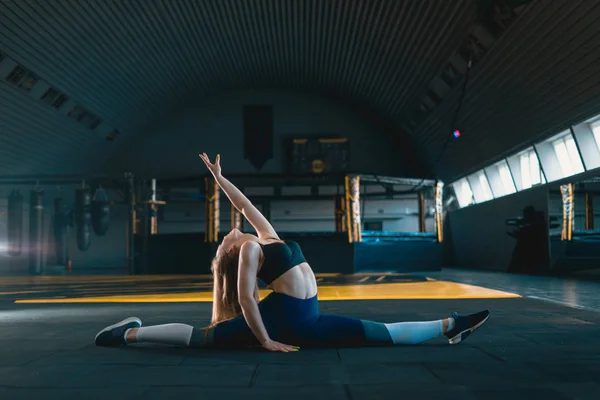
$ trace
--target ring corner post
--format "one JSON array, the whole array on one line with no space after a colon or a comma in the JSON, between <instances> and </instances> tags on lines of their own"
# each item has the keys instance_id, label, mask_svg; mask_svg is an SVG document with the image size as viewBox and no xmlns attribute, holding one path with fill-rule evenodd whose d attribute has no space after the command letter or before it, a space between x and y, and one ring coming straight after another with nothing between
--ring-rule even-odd
<instances>
[{"instance_id":1,"label":"ring corner post","mask_svg":"<svg viewBox=\"0 0 600 400\"><path fill-rule=\"evenodd\" d=\"M443 242L443 193L444 183L438 180L435 185L435 212L436 230L438 244Z\"/></svg>"},{"instance_id":2,"label":"ring corner post","mask_svg":"<svg viewBox=\"0 0 600 400\"><path fill-rule=\"evenodd\" d=\"M571 241L574 224L574 213L573 184L569 183L560 186L561 193L562 197L563 218L561 236L561 241Z\"/></svg>"},{"instance_id":3,"label":"ring corner post","mask_svg":"<svg viewBox=\"0 0 600 400\"><path fill-rule=\"evenodd\" d=\"M219 228L219 217L220 213L219 204L219 187L217 181L211 178L207 177L205 179L205 194L206 213L205 243L214 243L218 242Z\"/></svg>"},{"instance_id":4,"label":"ring corner post","mask_svg":"<svg viewBox=\"0 0 600 400\"><path fill-rule=\"evenodd\" d=\"M350 180L350 176L346 175L344 180L345 188L345 202L346 224L348 236L348 242L353 244L352 225L351 199Z\"/></svg>"},{"instance_id":5,"label":"ring corner post","mask_svg":"<svg viewBox=\"0 0 600 400\"><path fill-rule=\"evenodd\" d=\"M346 206L346 213L348 224L348 234L350 243L362 241L362 230L360 206L360 176L356 175L347 175L345 178Z\"/></svg>"}]
</instances>

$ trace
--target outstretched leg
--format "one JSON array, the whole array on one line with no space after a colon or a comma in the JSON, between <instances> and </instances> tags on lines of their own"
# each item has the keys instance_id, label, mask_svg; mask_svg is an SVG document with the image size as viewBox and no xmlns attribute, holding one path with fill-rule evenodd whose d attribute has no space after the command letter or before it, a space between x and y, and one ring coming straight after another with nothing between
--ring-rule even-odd
<instances>
[{"instance_id":1,"label":"outstretched leg","mask_svg":"<svg viewBox=\"0 0 600 400\"><path fill-rule=\"evenodd\" d=\"M187 324L177 323L171 323L160 325L150 326L131 329L125 333L125 339L127 344L138 343L151 343L183 347L192 347L196 348L209 347L213 346L213 334L214 330L206 328L199 329Z\"/></svg>"},{"instance_id":2,"label":"outstretched leg","mask_svg":"<svg viewBox=\"0 0 600 400\"><path fill-rule=\"evenodd\" d=\"M315 346L353 346L376 345L410 345L422 343L444 335L448 338L450 344L458 344L489 319L490 312L486 310L479 313L463 316L455 314L450 318L441 320L417 322L384 323L332 315L320 315L316 323L304 332L299 332L298 339L302 345Z\"/></svg>"},{"instance_id":3,"label":"outstretched leg","mask_svg":"<svg viewBox=\"0 0 600 400\"><path fill-rule=\"evenodd\" d=\"M137 318L131 318L106 328L97 335L95 343L99 346L120 346L138 342L142 342L178 346L199 348L214 347L240 348L261 345L249 327L243 314L221 322L208 328L195 328L189 325L177 323L144 327L141 327L141 321ZM288 331L287 324L282 321L282 310L286 310L283 315L292 315L297 316L298 314L288 310L285 305L292 299L287 296L272 293L259 303L259 309L266 329L273 340L279 340ZM295 298L294 302L304 302ZM309 307L313 307L316 303L312 302Z\"/></svg>"},{"instance_id":4,"label":"outstretched leg","mask_svg":"<svg viewBox=\"0 0 600 400\"><path fill-rule=\"evenodd\" d=\"M272 310L264 313L264 322L271 337L291 344L305 346L330 347L377 345L397 345L418 344L445 335L451 344L458 344L486 322L490 314L487 310L474 314L462 316L455 313L451 318L433 321L384 323L332 315L315 315L315 322L305 325L303 319L288 323L278 322L277 314ZM224 321L214 327L199 329L185 324L175 323L144 327L138 318L129 318L104 329L96 335L95 343L99 346L121 346L138 342L152 343L176 346L200 348L213 347L246 347L259 344L243 317L239 316L231 320Z\"/></svg>"},{"instance_id":5,"label":"outstretched leg","mask_svg":"<svg viewBox=\"0 0 600 400\"><path fill-rule=\"evenodd\" d=\"M176 323L143 327L139 318L132 317L110 326L99 332L95 339L96 346L122 346L134 343L152 343L175 346L186 347L210 347L213 343L213 329L198 329L186 324Z\"/></svg>"},{"instance_id":6,"label":"outstretched leg","mask_svg":"<svg viewBox=\"0 0 600 400\"><path fill-rule=\"evenodd\" d=\"M137 318L129 318L102 330L96 337L96 346L122 346L133 343L150 343L197 348L216 347L224 347L235 348L259 345L259 342L249 327L243 315L236 317L206 328L195 328L190 325L178 323L173 323L161 325L142 327L141 321ZM281 323L281 298L285 296L272 293L259 303L259 309L265 326L271 338L275 340L281 337L286 325Z\"/></svg>"},{"instance_id":7,"label":"outstretched leg","mask_svg":"<svg viewBox=\"0 0 600 400\"><path fill-rule=\"evenodd\" d=\"M363 320L362 321L365 332L365 338L368 343L386 343L398 345L403 344L418 344L444 335L454 324L453 318L432 321L412 322L383 323Z\"/></svg>"}]
</instances>

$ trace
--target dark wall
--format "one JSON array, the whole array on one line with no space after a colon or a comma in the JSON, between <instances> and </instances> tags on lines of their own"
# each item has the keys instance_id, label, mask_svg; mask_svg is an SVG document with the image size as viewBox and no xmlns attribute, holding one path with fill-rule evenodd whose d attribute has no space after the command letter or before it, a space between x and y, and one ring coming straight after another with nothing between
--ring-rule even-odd
<instances>
[{"instance_id":1,"label":"dark wall","mask_svg":"<svg viewBox=\"0 0 600 400\"><path fill-rule=\"evenodd\" d=\"M548 187L538 187L483 203L474 205L451 212L447 216L447 223L449 224L450 236L444 245L452 247L446 254L452 254L447 264L465 268L506 271L508 267L516 241L505 233L512 229L506 226L505 220L522 216L522 209L527 206L532 206L538 211L543 211L544 215L548 216Z\"/></svg>"},{"instance_id":2,"label":"dark wall","mask_svg":"<svg viewBox=\"0 0 600 400\"><path fill-rule=\"evenodd\" d=\"M283 173L285 162L284 139L288 137L310 137L337 136L350 138L350 169L366 173L402 175L402 162L387 139L369 123L339 103L324 98L297 93L274 91L232 91L189 104L171 115L168 120L158 122L134 148L121 155L121 161L132 170L154 176L186 175L204 173L205 167L198 158L198 152L207 152L212 158L220 152L225 173L250 173L255 171L249 161L244 158L243 119L243 106L255 104L273 104L274 153L272 159L262 168L261 173Z\"/></svg>"}]
</instances>

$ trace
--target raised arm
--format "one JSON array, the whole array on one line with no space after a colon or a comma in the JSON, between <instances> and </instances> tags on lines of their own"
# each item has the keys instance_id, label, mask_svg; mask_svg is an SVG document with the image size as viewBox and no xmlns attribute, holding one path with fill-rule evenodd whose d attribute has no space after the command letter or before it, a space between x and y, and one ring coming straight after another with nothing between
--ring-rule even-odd
<instances>
[{"instance_id":1,"label":"raised arm","mask_svg":"<svg viewBox=\"0 0 600 400\"><path fill-rule=\"evenodd\" d=\"M221 174L220 159L220 155L217 155L215 163L211 163L205 152L199 155L213 175L216 181L229 199L235 208L239 210L254 228L260 238L271 238L280 239L272 226L264 216L260 212L241 191Z\"/></svg>"}]
</instances>

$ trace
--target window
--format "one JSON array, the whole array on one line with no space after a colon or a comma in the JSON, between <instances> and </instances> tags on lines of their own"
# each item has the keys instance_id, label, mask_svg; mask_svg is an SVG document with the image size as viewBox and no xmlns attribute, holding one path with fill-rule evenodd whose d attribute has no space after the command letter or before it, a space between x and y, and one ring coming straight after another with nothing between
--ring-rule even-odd
<instances>
[{"instance_id":1,"label":"window","mask_svg":"<svg viewBox=\"0 0 600 400\"><path fill-rule=\"evenodd\" d=\"M535 147L530 147L522 151L511 156L506 159L509 172L505 174L511 173L516 191L521 191L546 183L545 169L543 170ZM548 144L551 152L553 153L552 145Z\"/></svg>"},{"instance_id":2,"label":"window","mask_svg":"<svg viewBox=\"0 0 600 400\"><path fill-rule=\"evenodd\" d=\"M94 129L98 126L101 122L98 118L89 113L85 112L78 120L81 124L93 130Z\"/></svg>"},{"instance_id":3,"label":"window","mask_svg":"<svg viewBox=\"0 0 600 400\"><path fill-rule=\"evenodd\" d=\"M502 187L504 194L511 194L516 192L513 180L512 175L506 162L507 161L503 161L502 163L498 165L498 170Z\"/></svg>"},{"instance_id":4,"label":"window","mask_svg":"<svg viewBox=\"0 0 600 400\"><path fill-rule=\"evenodd\" d=\"M14 85L18 85L22 79L26 76L27 72L25 69L20 66L16 66L11 72L6 79L9 82Z\"/></svg>"},{"instance_id":5,"label":"window","mask_svg":"<svg viewBox=\"0 0 600 400\"><path fill-rule=\"evenodd\" d=\"M85 113L85 110L80 106L76 106L68 113L68 117L72 118L78 121L80 120Z\"/></svg>"},{"instance_id":6,"label":"window","mask_svg":"<svg viewBox=\"0 0 600 400\"><path fill-rule=\"evenodd\" d=\"M564 177L570 176L586 171L583 165L576 145L573 137L570 133L552 141L552 145L557 157Z\"/></svg>"},{"instance_id":7,"label":"window","mask_svg":"<svg viewBox=\"0 0 600 400\"><path fill-rule=\"evenodd\" d=\"M469 182L471 190L472 190L474 199L477 203L488 201L494 198L490 185L484 171L480 171L472 175L467 178Z\"/></svg>"},{"instance_id":8,"label":"window","mask_svg":"<svg viewBox=\"0 0 600 400\"><path fill-rule=\"evenodd\" d=\"M118 135L120 133L116 130L112 130L106 137L106 140L109 141L114 141Z\"/></svg>"},{"instance_id":9,"label":"window","mask_svg":"<svg viewBox=\"0 0 600 400\"><path fill-rule=\"evenodd\" d=\"M59 109L65 104L68 99L64 94L60 94L52 103L51 106L57 109Z\"/></svg>"},{"instance_id":10,"label":"window","mask_svg":"<svg viewBox=\"0 0 600 400\"><path fill-rule=\"evenodd\" d=\"M566 178L585 171L585 169L574 137L570 128L554 136L535 145L536 152L544 172L544 176L547 181L551 182Z\"/></svg>"},{"instance_id":11,"label":"window","mask_svg":"<svg viewBox=\"0 0 600 400\"><path fill-rule=\"evenodd\" d=\"M52 88L49 88L44 94L41 99L44 103L50 104L58 97L60 93L56 90Z\"/></svg>"},{"instance_id":12,"label":"window","mask_svg":"<svg viewBox=\"0 0 600 400\"><path fill-rule=\"evenodd\" d=\"M506 160L503 160L491 166L486 168L487 177L493 193L494 197L498 198L510 194L515 193L516 191L512 175Z\"/></svg>"},{"instance_id":13,"label":"window","mask_svg":"<svg viewBox=\"0 0 600 400\"><path fill-rule=\"evenodd\" d=\"M599 149L600 149L600 120L597 121L590 124L591 131L592 130L595 141Z\"/></svg>"},{"instance_id":14,"label":"window","mask_svg":"<svg viewBox=\"0 0 600 400\"><path fill-rule=\"evenodd\" d=\"M541 170L539 161L535 150L532 149L519 155L519 159L521 172L521 190L527 189L537 185L545 183L545 180Z\"/></svg>"},{"instance_id":15,"label":"window","mask_svg":"<svg viewBox=\"0 0 600 400\"><path fill-rule=\"evenodd\" d=\"M592 170L600 167L600 118L600 114L588 120L571 127L571 131L581 158L583 165L586 170Z\"/></svg>"},{"instance_id":16,"label":"window","mask_svg":"<svg viewBox=\"0 0 600 400\"><path fill-rule=\"evenodd\" d=\"M49 88L42 97L41 100L45 103L53 107L53 108L60 109L66 102L68 100L66 96L53 88Z\"/></svg>"},{"instance_id":17,"label":"window","mask_svg":"<svg viewBox=\"0 0 600 400\"><path fill-rule=\"evenodd\" d=\"M486 177L484 172L483 171L478 173L479 182L482 190L485 201L493 199L493 195L488 181Z\"/></svg>"},{"instance_id":18,"label":"window","mask_svg":"<svg viewBox=\"0 0 600 400\"><path fill-rule=\"evenodd\" d=\"M460 207L465 207L474 203L473 193L467 179L464 178L452 184L454 190Z\"/></svg>"},{"instance_id":19,"label":"window","mask_svg":"<svg viewBox=\"0 0 600 400\"><path fill-rule=\"evenodd\" d=\"M38 82L38 78L28 70L18 64L11 72L7 77L6 80L13 85L21 88L28 91Z\"/></svg>"}]
</instances>

